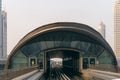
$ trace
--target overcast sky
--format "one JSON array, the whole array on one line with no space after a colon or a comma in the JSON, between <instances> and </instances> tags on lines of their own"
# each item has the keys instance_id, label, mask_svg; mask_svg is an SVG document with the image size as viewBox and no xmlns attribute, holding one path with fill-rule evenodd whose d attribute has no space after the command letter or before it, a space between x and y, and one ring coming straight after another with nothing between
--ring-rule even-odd
<instances>
[{"instance_id":1,"label":"overcast sky","mask_svg":"<svg viewBox=\"0 0 120 80\"><path fill-rule=\"evenodd\" d=\"M8 26L8 47L8 54L22 37L24 36L29 32L40 26L51 23L56 22L76 22L85 24L89 25L95 29L97 30L98 26L102 20L105 25L106 25L106 38L108 42L112 47L113 49L113 28L114 30L113 21L113 14L114 0L3 0L2 8L6 10L8 19L7 18Z\"/></svg>"}]
</instances>

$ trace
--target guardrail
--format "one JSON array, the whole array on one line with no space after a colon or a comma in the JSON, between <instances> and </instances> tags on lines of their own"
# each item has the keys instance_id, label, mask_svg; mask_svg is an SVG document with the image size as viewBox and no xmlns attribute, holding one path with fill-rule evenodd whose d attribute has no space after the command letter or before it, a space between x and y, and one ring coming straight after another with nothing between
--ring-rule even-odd
<instances>
[{"instance_id":1,"label":"guardrail","mask_svg":"<svg viewBox=\"0 0 120 80\"><path fill-rule=\"evenodd\" d=\"M25 74L37 69L39 67L35 66L34 67L20 68L16 69L12 69L0 70L0 80L10 80L21 75Z\"/></svg>"}]
</instances>

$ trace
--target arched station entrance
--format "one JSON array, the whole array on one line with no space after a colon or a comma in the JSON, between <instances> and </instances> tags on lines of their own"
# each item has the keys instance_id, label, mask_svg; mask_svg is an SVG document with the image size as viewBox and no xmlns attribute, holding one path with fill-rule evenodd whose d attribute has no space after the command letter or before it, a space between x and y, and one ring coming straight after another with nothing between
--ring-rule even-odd
<instances>
[{"instance_id":1,"label":"arched station entrance","mask_svg":"<svg viewBox=\"0 0 120 80\"><path fill-rule=\"evenodd\" d=\"M110 70L110 69L114 69L114 68L117 64L115 56L110 46L109 45L101 35L95 30L87 25L82 24L78 23L70 22L57 22L59 23L54 23L42 26L32 31L22 38L14 48L10 54L7 63L7 67L11 69L12 68L19 68L19 67L23 68L31 66L38 65L46 71L49 67L50 69L50 63L51 58L61 58L62 60L62 66L63 68L72 69L75 71L80 71L81 69L94 68L101 69L106 68Z\"/></svg>"}]
</instances>

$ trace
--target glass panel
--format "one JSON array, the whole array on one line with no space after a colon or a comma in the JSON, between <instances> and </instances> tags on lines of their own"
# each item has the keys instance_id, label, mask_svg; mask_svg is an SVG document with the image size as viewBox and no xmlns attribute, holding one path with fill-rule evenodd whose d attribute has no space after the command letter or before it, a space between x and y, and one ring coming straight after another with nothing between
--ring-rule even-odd
<instances>
[{"instance_id":1,"label":"glass panel","mask_svg":"<svg viewBox=\"0 0 120 80\"><path fill-rule=\"evenodd\" d=\"M99 65L106 65L108 67L112 67L113 64L112 57L106 50L98 57Z\"/></svg>"},{"instance_id":2,"label":"glass panel","mask_svg":"<svg viewBox=\"0 0 120 80\"><path fill-rule=\"evenodd\" d=\"M17 53L12 57L11 64L11 68L26 68L27 66L27 58L21 51L17 51Z\"/></svg>"},{"instance_id":3,"label":"glass panel","mask_svg":"<svg viewBox=\"0 0 120 80\"><path fill-rule=\"evenodd\" d=\"M53 48L54 46L54 42L52 41L46 41L48 49L49 48Z\"/></svg>"},{"instance_id":4,"label":"glass panel","mask_svg":"<svg viewBox=\"0 0 120 80\"><path fill-rule=\"evenodd\" d=\"M40 50L44 50L48 48L47 47L45 41L41 41L40 43L41 47Z\"/></svg>"}]
</instances>

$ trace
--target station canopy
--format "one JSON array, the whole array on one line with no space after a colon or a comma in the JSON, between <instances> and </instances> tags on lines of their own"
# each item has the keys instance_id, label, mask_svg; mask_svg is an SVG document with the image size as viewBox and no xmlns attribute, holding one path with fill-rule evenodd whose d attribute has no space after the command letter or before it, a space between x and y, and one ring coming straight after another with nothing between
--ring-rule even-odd
<instances>
[{"instance_id":1,"label":"station canopy","mask_svg":"<svg viewBox=\"0 0 120 80\"><path fill-rule=\"evenodd\" d=\"M21 62L17 62L13 60L16 58L19 58L19 56L16 57L16 55L21 54L25 56L22 58L27 57L34 56L45 51L55 49L71 49L76 50L81 52L83 57L95 57L99 59L101 63L106 63L103 60L107 59L108 61L106 62L113 65L115 63L116 65L116 59L114 53L109 45L101 35L95 30L87 25L82 24L78 23L70 22L56 22L58 23L54 23L42 26L32 31L22 38L14 48L10 54L9 57L8 61L8 65L10 65L19 63Z\"/></svg>"}]
</instances>

